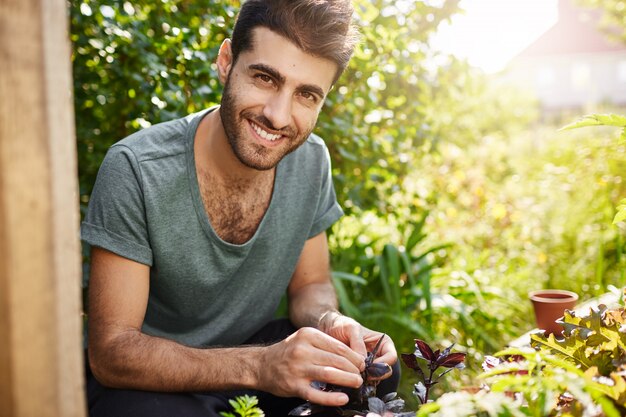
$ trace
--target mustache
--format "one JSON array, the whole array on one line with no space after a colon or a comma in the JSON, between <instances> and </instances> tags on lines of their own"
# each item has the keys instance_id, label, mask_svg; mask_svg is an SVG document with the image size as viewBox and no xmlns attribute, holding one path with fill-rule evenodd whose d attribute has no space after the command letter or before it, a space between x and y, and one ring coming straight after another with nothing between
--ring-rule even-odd
<instances>
[{"instance_id":1,"label":"mustache","mask_svg":"<svg viewBox=\"0 0 626 417\"><path fill-rule=\"evenodd\" d=\"M254 122L267 129L287 137L291 137L295 136L295 132L293 128L289 127L290 126L280 129L276 128L268 118L263 115L258 115L251 112L245 112L241 114L245 118L253 120Z\"/></svg>"}]
</instances>

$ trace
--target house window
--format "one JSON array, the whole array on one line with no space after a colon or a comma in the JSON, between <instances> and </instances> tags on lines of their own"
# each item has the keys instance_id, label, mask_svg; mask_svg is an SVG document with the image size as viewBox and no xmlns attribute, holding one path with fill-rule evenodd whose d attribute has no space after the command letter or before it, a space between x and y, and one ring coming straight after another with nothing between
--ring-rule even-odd
<instances>
[{"instance_id":1,"label":"house window","mask_svg":"<svg viewBox=\"0 0 626 417\"><path fill-rule=\"evenodd\" d=\"M581 62L577 62L572 65L571 74L571 83L574 88L578 90L582 90L589 86L591 79L591 70L588 64Z\"/></svg>"},{"instance_id":2,"label":"house window","mask_svg":"<svg viewBox=\"0 0 626 417\"><path fill-rule=\"evenodd\" d=\"M547 87L553 85L555 81L555 76L554 69L548 66L542 66L537 70L536 75L536 79L538 86L543 87Z\"/></svg>"},{"instance_id":3,"label":"house window","mask_svg":"<svg viewBox=\"0 0 626 417\"><path fill-rule=\"evenodd\" d=\"M617 71L617 78L619 83L622 84L626 84L626 59L623 59L618 62Z\"/></svg>"}]
</instances>

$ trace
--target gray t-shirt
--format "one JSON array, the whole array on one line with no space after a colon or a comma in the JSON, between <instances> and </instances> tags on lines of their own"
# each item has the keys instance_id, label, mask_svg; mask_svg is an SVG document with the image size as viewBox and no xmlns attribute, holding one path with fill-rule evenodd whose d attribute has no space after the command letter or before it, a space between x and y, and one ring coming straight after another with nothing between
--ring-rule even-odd
<instances>
[{"instance_id":1,"label":"gray t-shirt","mask_svg":"<svg viewBox=\"0 0 626 417\"><path fill-rule=\"evenodd\" d=\"M240 344L271 319L289 283L305 241L330 227L342 214L332 183L328 150L321 139L313 135L299 148L287 156L277 165L273 193L269 206L254 236L243 245L232 244L220 239L211 226L200 195L194 160L194 136L200 121L207 111L181 119L156 125L136 133L113 145L108 152L99 171L81 232L82 239L90 245L101 247L124 257L150 266L150 294L143 327L145 333L175 340L189 346L233 345Z\"/></svg>"}]
</instances>

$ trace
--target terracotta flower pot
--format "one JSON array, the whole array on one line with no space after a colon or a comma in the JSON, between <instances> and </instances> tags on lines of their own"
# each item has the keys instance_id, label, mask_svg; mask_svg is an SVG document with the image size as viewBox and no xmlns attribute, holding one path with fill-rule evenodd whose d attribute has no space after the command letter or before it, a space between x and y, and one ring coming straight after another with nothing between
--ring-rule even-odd
<instances>
[{"instance_id":1,"label":"terracotta flower pot","mask_svg":"<svg viewBox=\"0 0 626 417\"><path fill-rule=\"evenodd\" d=\"M543 290L533 291L529 293L529 297L533 305L536 319L537 327L544 330L546 335L553 333L558 335L562 333L563 327L555 321L564 316L564 311L573 309L578 299L578 295L571 291L552 289Z\"/></svg>"}]
</instances>

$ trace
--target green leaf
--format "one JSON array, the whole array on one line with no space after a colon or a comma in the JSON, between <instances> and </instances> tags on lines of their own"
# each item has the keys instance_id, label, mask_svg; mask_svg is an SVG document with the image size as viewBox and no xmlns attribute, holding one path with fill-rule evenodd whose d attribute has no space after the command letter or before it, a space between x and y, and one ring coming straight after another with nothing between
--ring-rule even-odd
<instances>
[{"instance_id":1,"label":"green leaf","mask_svg":"<svg viewBox=\"0 0 626 417\"><path fill-rule=\"evenodd\" d=\"M385 261L385 257L382 255L376 256L376 263L379 268L379 279L382 287L386 302L389 306L393 306L393 299L391 289L389 283L387 266Z\"/></svg>"},{"instance_id":2,"label":"green leaf","mask_svg":"<svg viewBox=\"0 0 626 417\"><path fill-rule=\"evenodd\" d=\"M613 220L613 224L616 224L625 220L626 220L626 199L622 199L617 207L617 212Z\"/></svg>"},{"instance_id":3,"label":"green leaf","mask_svg":"<svg viewBox=\"0 0 626 417\"><path fill-rule=\"evenodd\" d=\"M413 229L410 235L407 240L406 246L406 250L409 254L415 246L424 239L427 235L423 232L423 228L425 224L426 220L428 216L428 212L425 212L421 219L417 222L413 224Z\"/></svg>"},{"instance_id":4,"label":"green leaf","mask_svg":"<svg viewBox=\"0 0 626 417\"><path fill-rule=\"evenodd\" d=\"M388 268L388 278L391 291L393 297L392 301L395 307L400 308L402 301L400 292L401 270L400 268L401 262L400 252L397 247L391 244L386 244L383 250Z\"/></svg>"},{"instance_id":5,"label":"green leaf","mask_svg":"<svg viewBox=\"0 0 626 417\"><path fill-rule=\"evenodd\" d=\"M611 126L626 127L626 117L624 116L612 114L593 114L584 116L580 119L559 129L559 131L591 126L601 126L599 125Z\"/></svg>"},{"instance_id":6,"label":"green leaf","mask_svg":"<svg viewBox=\"0 0 626 417\"><path fill-rule=\"evenodd\" d=\"M381 316L388 320L396 323L404 327L415 335L425 339L432 339L433 337L432 331L423 326L415 320L413 320L409 317L405 315L397 315L390 313L382 313Z\"/></svg>"},{"instance_id":7,"label":"green leaf","mask_svg":"<svg viewBox=\"0 0 626 417\"><path fill-rule=\"evenodd\" d=\"M540 333L531 334L531 346L536 347L543 348L554 353L563 358L568 359L585 367L585 369L592 365L591 363L585 354L585 350L587 346L583 340L576 337L566 337L564 340L560 341L555 338L554 334L551 334L547 337Z\"/></svg>"},{"instance_id":8,"label":"green leaf","mask_svg":"<svg viewBox=\"0 0 626 417\"><path fill-rule=\"evenodd\" d=\"M342 311L347 315L358 320L360 317L360 311L351 300L350 296L342 281L337 279L333 280L334 287L337 293L338 301Z\"/></svg>"},{"instance_id":9,"label":"green leaf","mask_svg":"<svg viewBox=\"0 0 626 417\"><path fill-rule=\"evenodd\" d=\"M367 284L367 280L366 280L362 277L357 275L339 271L333 271L332 273L332 277L336 280L348 281L354 283L361 285L365 285Z\"/></svg>"}]
</instances>

